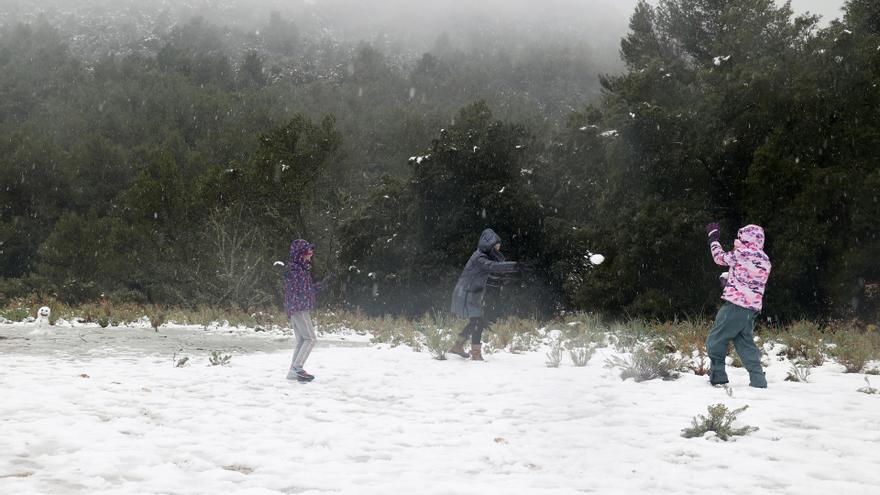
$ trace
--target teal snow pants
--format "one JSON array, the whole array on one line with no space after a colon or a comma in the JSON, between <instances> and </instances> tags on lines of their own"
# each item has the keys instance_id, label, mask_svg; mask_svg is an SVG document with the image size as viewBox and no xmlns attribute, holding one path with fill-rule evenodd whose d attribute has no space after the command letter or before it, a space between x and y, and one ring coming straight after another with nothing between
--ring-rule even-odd
<instances>
[{"instance_id":1,"label":"teal snow pants","mask_svg":"<svg viewBox=\"0 0 880 495\"><path fill-rule=\"evenodd\" d=\"M725 369L725 359L727 355L728 343L733 340L734 347L750 377L750 386L760 388L767 388L767 382L760 363L760 352L754 342L754 328L757 315L756 311L742 307L726 302L718 311L715 322L708 335L706 342L706 349L711 361L710 382L714 385L727 383L728 379Z\"/></svg>"}]
</instances>

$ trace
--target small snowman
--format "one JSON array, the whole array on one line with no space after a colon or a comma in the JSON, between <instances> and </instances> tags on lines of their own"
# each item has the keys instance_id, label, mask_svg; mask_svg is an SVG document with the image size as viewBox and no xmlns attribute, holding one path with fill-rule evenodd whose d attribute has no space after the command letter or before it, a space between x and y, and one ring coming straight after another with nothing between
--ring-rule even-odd
<instances>
[{"instance_id":1,"label":"small snowman","mask_svg":"<svg viewBox=\"0 0 880 495\"><path fill-rule=\"evenodd\" d=\"M37 328L31 333L34 335L45 334L49 332L50 328L50 322L49 320L51 312L50 308L46 306L38 308L36 320L35 318L34 322Z\"/></svg>"},{"instance_id":2,"label":"small snowman","mask_svg":"<svg viewBox=\"0 0 880 495\"><path fill-rule=\"evenodd\" d=\"M51 309L47 306L43 306L38 309L36 323L39 325L49 325L49 318L51 313Z\"/></svg>"}]
</instances>

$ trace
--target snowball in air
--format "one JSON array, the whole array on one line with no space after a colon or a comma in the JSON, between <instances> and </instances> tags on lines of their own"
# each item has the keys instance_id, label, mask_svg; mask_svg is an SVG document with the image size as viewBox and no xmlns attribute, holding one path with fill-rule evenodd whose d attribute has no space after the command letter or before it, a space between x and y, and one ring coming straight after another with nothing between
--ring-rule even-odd
<instances>
[{"instance_id":1,"label":"snowball in air","mask_svg":"<svg viewBox=\"0 0 880 495\"><path fill-rule=\"evenodd\" d=\"M590 262L595 265L598 265L604 262L605 259L603 255L599 254L594 254L589 257Z\"/></svg>"}]
</instances>

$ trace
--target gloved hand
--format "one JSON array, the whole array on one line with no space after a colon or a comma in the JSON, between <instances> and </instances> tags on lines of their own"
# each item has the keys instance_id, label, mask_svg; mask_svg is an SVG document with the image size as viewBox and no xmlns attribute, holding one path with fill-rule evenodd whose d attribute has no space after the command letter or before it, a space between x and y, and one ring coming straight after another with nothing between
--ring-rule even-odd
<instances>
[{"instance_id":1,"label":"gloved hand","mask_svg":"<svg viewBox=\"0 0 880 495\"><path fill-rule=\"evenodd\" d=\"M720 238L720 226L717 222L713 222L706 225L706 231L708 239L710 243L718 241Z\"/></svg>"},{"instance_id":2,"label":"gloved hand","mask_svg":"<svg viewBox=\"0 0 880 495\"><path fill-rule=\"evenodd\" d=\"M529 275L535 273L535 262L526 260L528 261L523 261L517 262L516 267L519 272L524 275Z\"/></svg>"}]
</instances>

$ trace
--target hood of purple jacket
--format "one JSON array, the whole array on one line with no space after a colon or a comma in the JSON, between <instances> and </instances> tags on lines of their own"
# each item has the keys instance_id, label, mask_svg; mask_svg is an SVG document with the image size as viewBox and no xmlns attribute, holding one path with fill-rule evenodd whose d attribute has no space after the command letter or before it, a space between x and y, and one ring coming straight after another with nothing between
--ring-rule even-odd
<instances>
[{"instance_id":1,"label":"hood of purple jacket","mask_svg":"<svg viewBox=\"0 0 880 495\"><path fill-rule=\"evenodd\" d=\"M288 260L289 268L293 268L293 265L297 265L303 268L309 268L310 263L303 258L308 251L314 251L314 245L303 239L297 239L292 241L290 247Z\"/></svg>"}]
</instances>

